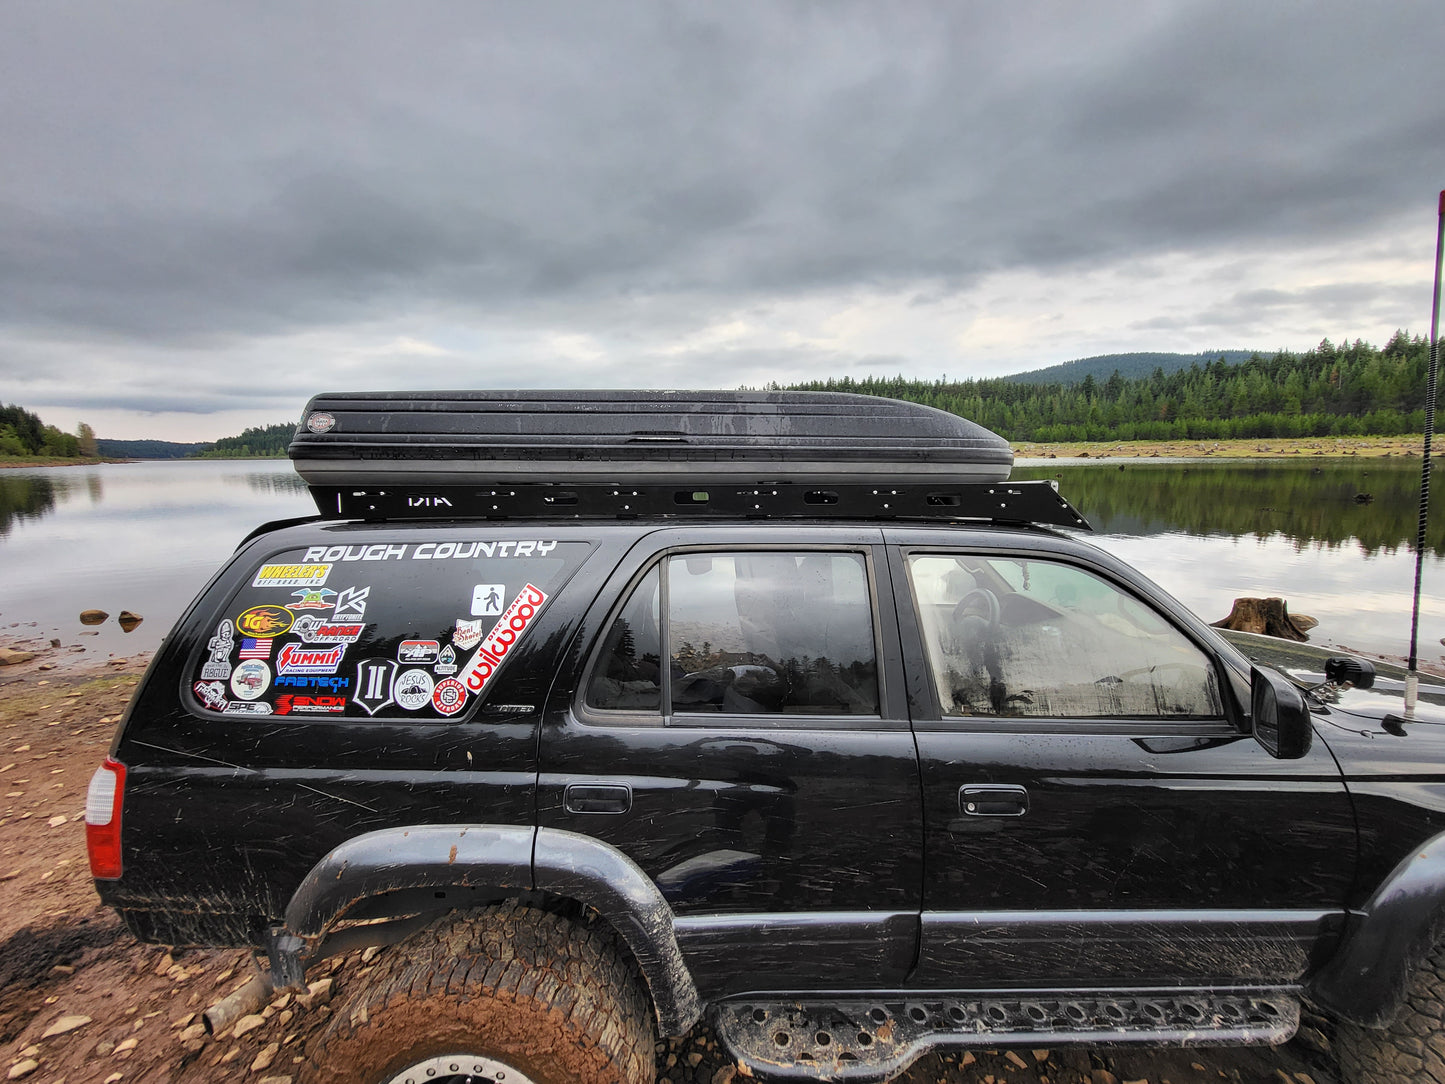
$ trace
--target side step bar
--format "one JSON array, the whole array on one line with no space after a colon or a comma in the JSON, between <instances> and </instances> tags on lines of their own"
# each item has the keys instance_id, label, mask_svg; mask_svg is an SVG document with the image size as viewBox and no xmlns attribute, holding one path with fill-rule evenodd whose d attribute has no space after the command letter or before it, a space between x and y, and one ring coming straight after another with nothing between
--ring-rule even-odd
<instances>
[{"instance_id":1,"label":"side step bar","mask_svg":"<svg viewBox=\"0 0 1445 1084\"><path fill-rule=\"evenodd\" d=\"M968 1046L1036 1046L1066 1043L1096 1045L1135 1043L1159 1045L1280 1044L1292 1037L1299 1025L1300 1003L1292 992L1235 989L1223 991L1119 991L1031 996L900 998L883 995L875 999L846 998L799 1001L732 1000L714 1008L715 1029L734 1057L761 1080L845 1081L854 1084L880 1084L903 1072L914 1060L933 1049Z\"/></svg>"}]
</instances>

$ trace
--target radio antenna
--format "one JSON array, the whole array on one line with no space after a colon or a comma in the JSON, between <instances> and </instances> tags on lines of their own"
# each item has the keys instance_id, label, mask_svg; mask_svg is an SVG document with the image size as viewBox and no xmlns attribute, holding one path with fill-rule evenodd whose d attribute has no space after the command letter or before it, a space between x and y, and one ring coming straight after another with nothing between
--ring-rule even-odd
<instances>
[{"instance_id":1,"label":"radio antenna","mask_svg":"<svg viewBox=\"0 0 1445 1084\"><path fill-rule=\"evenodd\" d=\"M1405 694L1404 720L1412 721L1418 697L1419 674L1417 649L1423 558L1426 547L1432 446L1438 382L1439 340L1439 320L1442 268L1442 253L1445 249L1445 190L1440 195L1437 222L1437 243L1430 329L1429 364L1426 395L1423 456L1417 536L1415 550L1415 568L1410 645Z\"/></svg>"}]
</instances>

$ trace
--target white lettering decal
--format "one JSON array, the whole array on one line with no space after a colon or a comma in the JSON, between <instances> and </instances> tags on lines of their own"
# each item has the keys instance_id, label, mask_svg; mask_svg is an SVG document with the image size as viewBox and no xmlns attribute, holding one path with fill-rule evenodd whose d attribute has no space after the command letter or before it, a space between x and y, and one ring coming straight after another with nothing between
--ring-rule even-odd
<instances>
[{"instance_id":1,"label":"white lettering decal","mask_svg":"<svg viewBox=\"0 0 1445 1084\"><path fill-rule=\"evenodd\" d=\"M435 543L424 543L417 545L413 553L413 560L425 560L432 559L433 551L436 545Z\"/></svg>"},{"instance_id":2,"label":"white lettering decal","mask_svg":"<svg viewBox=\"0 0 1445 1084\"><path fill-rule=\"evenodd\" d=\"M303 563L308 563L322 560L323 555L326 551L325 547L318 546L314 546L307 549L303 558Z\"/></svg>"},{"instance_id":3,"label":"white lettering decal","mask_svg":"<svg viewBox=\"0 0 1445 1084\"><path fill-rule=\"evenodd\" d=\"M516 543L516 557L531 556L537 544L535 541L523 541Z\"/></svg>"},{"instance_id":4,"label":"white lettering decal","mask_svg":"<svg viewBox=\"0 0 1445 1084\"><path fill-rule=\"evenodd\" d=\"M458 676L472 693L480 693L486 686L514 644L518 642L533 621L548 596L529 582L519 593L478 648L474 656Z\"/></svg>"},{"instance_id":5,"label":"white lettering decal","mask_svg":"<svg viewBox=\"0 0 1445 1084\"><path fill-rule=\"evenodd\" d=\"M545 556L557 547L557 543L554 539L553 541L537 541L537 552L538 556Z\"/></svg>"}]
</instances>

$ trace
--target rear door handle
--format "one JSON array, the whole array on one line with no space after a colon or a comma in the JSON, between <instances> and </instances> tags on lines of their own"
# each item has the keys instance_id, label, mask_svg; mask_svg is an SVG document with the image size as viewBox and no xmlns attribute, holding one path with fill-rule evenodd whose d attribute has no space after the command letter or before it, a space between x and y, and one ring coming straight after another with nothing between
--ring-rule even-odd
<instances>
[{"instance_id":1,"label":"rear door handle","mask_svg":"<svg viewBox=\"0 0 1445 1084\"><path fill-rule=\"evenodd\" d=\"M625 813L631 808L631 788L624 784L570 784L564 790L564 807L568 813L616 814Z\"/></svg>"},{"instance_id":2,"label":"rear door handle","mask_svg":"<svg viewBox=\"0 0 1445 1084\"><path fill-rule=\"evenodd\" d=\"M968 816L1023 816L1029 811L1029 799L1027 790L1022 786L1002 784L975 784L960 787L958 798L960 812Z\"/></svg>"}]
</instances>

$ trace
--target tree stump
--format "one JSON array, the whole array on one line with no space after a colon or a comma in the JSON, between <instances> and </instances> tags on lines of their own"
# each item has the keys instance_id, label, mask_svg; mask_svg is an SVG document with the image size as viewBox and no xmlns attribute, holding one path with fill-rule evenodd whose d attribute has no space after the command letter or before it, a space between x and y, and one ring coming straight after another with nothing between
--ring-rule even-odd
<instances>
[{"instance_id":1,"label":"tree stump","mask_svg":"<svg viewBox=\"0 0 1445 1084\"><path fill-rule=\"evenodd\" d=\"M1286 603L1282 598L1246 598L1235 598L1230 614L1224 619L1211 623L1214 627L1266 635L1298 642L1308 642L1307 630L1317 623L1301 615L1297 621L1289 615Z\"/></svg>"}]
</instances>

